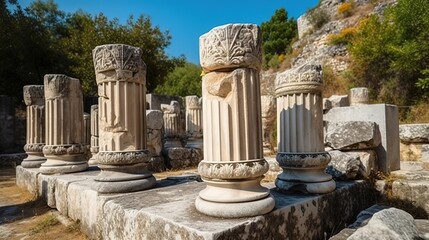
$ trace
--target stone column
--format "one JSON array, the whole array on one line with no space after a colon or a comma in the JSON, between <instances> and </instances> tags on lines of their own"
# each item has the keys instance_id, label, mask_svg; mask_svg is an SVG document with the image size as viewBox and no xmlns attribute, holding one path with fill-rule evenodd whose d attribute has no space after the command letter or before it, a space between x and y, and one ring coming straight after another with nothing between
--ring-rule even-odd
<instances>
[{"instance_id":1,"label":"stone column","mask_svg":"<svg viewBox=\"0 0 429 240\"><path fill-rule=\"evenodd\" d=\"M360 105L369 104L369 99L368 88L362 87L357 87L359 88L354 88L350 89L350 94L349 98L350 106L356 105Z\"/></svg>"},{"instance_id":2,"label":"stone column","mask_svg":"<svg viewBox=\"0 0 429 240\"><path fill-rule=\"evenodd\" d=\"M91 157L87 163L91 166L97 165L96 158L97 160L97 155L99 151L99 129L98 118L99 120L98 113L98 105L92 105L91 107L90 120L90 131L91 135L90 142L90 147Z\"/></svg>"},{"instance_id":3,"label":"stone column","mask_svg":"<svg viewBox=\"0 0 429 240\"><path fill-rule=\"evenodd\" d=\"M151 188L156 182L155 178L146 169L149 159L149 153L146 149L147 145L146 138L146 117L145 110L146 102L145 98L146 86L146 66L141 58L142 52L139 48L121 44L111 44L96 47L93 51L93 56L99 99L99 150L97 160L98 166L102 171L95 179L94 189L102 193L113 193L137 191Z\"/></svg>"},{"instance_id":4,"label":"stone column","mask_svg":"<svg viewBox=\"0 0 429 240\"><path fill-rule=\"evenodd\" d=\"M320 65L309 64L305 64L299 67L289 70L277 75L276 83L278 131L278 153L276 159L284 171L277 176L275 184L280 190L295 190L312 193L325 193L333 191L336 185L332 179L331 175L325 173L325 169L331 158L329 154L324 151L322 102L322 70Z\"/></svg>"},{"instance_id":5,"label":"stone column","mask_svg":"<svg viewBox=\"0 0 429 240\"><path fill-rule=\"evenodd\" d=\"M229 24L215 28L200 37L200 61L205 74L203 78L203 98L204 160L199 163L198 170L203 179L207 184L206 189L202 190L195 202L197 210L208 215L227 218L253 216L268 213L273 209L275 204L269 190L259 185L264 173L268 171L268 164L263 157L262 144L260 88L261 44L261 33L258 25L248 24Z\"/></svg>"},{"instance_id":6,"label":"stone column","mask_svg":"<svg viewBox=\"0 0 429 240\"><path fill-rule=\"evenodd\" d=\"M203 149L203 134L202 123L203 125L202 116L202 98L198 98L197 96L186 96L186 125L187 141L186 148L194 148Z\"/></svg>"},{"instance_id":7,"label":"stone column","mask_svg":"<svg viewBox=\"0 0 429 240\"><path fill-rule=\"evenodd\" d=\"M262 121L263 143L263 151L265 155L269 155L273 154L272 137L272 130L273 124L276 119L276 99L272 96L267 95L263 95L262 97L261 95L261 107Z\"/></svg>"},{"instance_id":8,"label":"stone column","mask_svg":"<svg viewBox=\"0 0 429 240\"><path fill-rule=\"evenodd\" d=\"M26 144L24 147L25 152L29 156L22 161L21 166L25 168L39 168L41 164L47 161L43 154L43 148L45 145L45 110L44 87L43 85L27 85L29 86L24 86L23 91L24 101L27 109Z\"/></svg>"},{"instance_id":9,"label":"stone column","mask_svg":"<svg viewBox=\"0 0 429 240\"><path fill-rule=\"evenodd\" d=\"M175 101L171 101L170 105L166 104L161 104L161 110L163 111L164 127L164 140L165 138L164 148L182 147L182 145L180 139L181 135L180 126L180 106L179 102Z\"/></svg>"},{"instance_id":10,"label":"stone column","mask_svg":"<svg viewBox=\"0 0 429 240\"><path fill-rule=\"evenodd\" d=\"M45 174L79 172L87 169L88 165L84 158L84 154L86 148L83 144L83 98L80 80L63 75L55 74L47 74L44 78L45 101L46 113L45 117L46 131L46 144L43 149L43 153L47 159L46 163L41 164L40 172Z\"/></svg>"}]
</instances>

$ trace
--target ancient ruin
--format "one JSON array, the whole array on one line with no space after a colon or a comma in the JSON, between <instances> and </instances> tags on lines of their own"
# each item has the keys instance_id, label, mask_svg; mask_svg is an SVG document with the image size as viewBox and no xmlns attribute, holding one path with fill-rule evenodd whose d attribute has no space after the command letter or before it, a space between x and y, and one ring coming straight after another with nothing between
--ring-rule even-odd
<instances>
[{"instance_id":1,"label":"ancient ruin","mask_svg":"<svg viewBox=\"0 0 429 240\"><path fill-rule=\"evenodd\" d=\"M263 151L265 155L270 155L274 153L274 147L272 143L272 131L273 125L276 119L276 101L275 97L268 95L264 95L262 96L261 97L261 110L262 122L263 144Z\"/></svg>"},{"instance_id":2,"label":"ancient ruin","mask_svg":"<svg viewBox=\"0 0 429 240\"><path fill-rule=\"evenodd\" d=\"M46 159L43 154L43 148L45 145L45 110L44 87L43 85L28 85L23 87L23 91L24 101L26 105L27 117L27 125L26 144L24 147L25 152L29 155L27 156L20 165L26 168L37 168L46 161Z\"/></svg>"},{"instance_id":3,"label":"ancient ruin","mask_svg":"<svg viewBox=\"0 0 429 240\"><path fill-rule=\"evenodd\" d=\"M91 107L90 122L90 135L91 133L90 142L90 147L91 157L88 161L88 164L91 166L97 165L96 158L97 160L97 155L99 151L99 129L98 118L99 120L98 113L98 105L92 105Z\"/></svg>"},{"instance_id":4,"label":"ancient ruin","mask_svg":"<svg viewBox=\"0 0 429 240\"><path fill-rule=\"evenodd\" d=\"M145 110L146 102L145 98L146 88L146 66L141 57L142 51L138 48L121 44L97 46L93 51L93 58L98 88L99 102L99 150L97 158L98 167L103 171L95 178L94 189L102 193L131 192L150 188L157 182L151 173L146 170L146 166L149 159L149 153L146 149L147 145L146 138L146 115Z\"/></svg>"},{"instance_id":5,"label":"ancient ruin","mask_svg":"<svg viewBox=\"0 0 429 240\"><path fill-rule=\"evenodd\" d=\"M198 98L197 96L186 96L186 129L187 139L186 148L194 148L203 149L203 135L202 106L202 98Z\"/></svg>"},{"instance_id":6,"label":"ancient ruin","mask_svg":"<svg viewBox=\"0 0 429 240\"><path fill-rule=\"evenodd\" d=\"M333 191L336 186L331 175L325 173L325 169L331 159L330 155L324 150L323 126L322 111L322 69L320 65L314 64L304 64L301 67L289 70L277 75L276 84L277 104L278 153L276 159L283 170L277 177L275 184L280 190L294 190L312 193L327 193Z\"/></svg>"},{"instance_id":7,"label":"ancient ruin","mask_svg":"<svg viewBox=\"0 0 429 240\"><path fill-rule=\"evenodd\" d=\"M204 147L211 150L204 151L204 160L199 163L198 170L207 187L200 192L195 204L198 211L211 216L231 218L236 217L254 216L270 212L274 207L274 200L267 188L262 187L260 183L264 173L268 171L268 164L263 157L262 142L261 109L259 74L261 63L261 33L258 25L248 24L228 24L213 29L200 37L200 62L204 72L202 92L203 98L203 110Z\"/></svg>"},{"instance_id":8,"label":"ancient ruin","mask_svg":"<svg viewBox=\"0 0 429 240\"><path fill-rule=\"evenodd\" d=\"M44 85L46 116L45 120L46 134L45 136L46 144L43 148L43 153L47 160L45 163L41 164L40 172L45 174L66 173L82 171L87 169L88 165L84 157L86 147L83 143L83 98L80 80L63 75L55 74L49 74L44 76Z\"/></svg>"},{"instance_id":9,"label":"ancient ruin","mask_svg":"<svg viewBox=\"0 0 429 240\"><path fill-rule=\"evenodd\" d=\"M349 101L350 105L351 106L355 105L359 105L368 104L369 102L369 95L368 88L362 87L357 87L359 88L354 88L350 89Z\"/></svg>"},{"instance_id":10,"label":"ancient ruin","mask_svg":"<svg viewBox=\"0 0 429 240\"><path fill-rule=\"evenodd\" d=\"M180 106L179 102L175 101L171 101L171 103L169 104L161 104L161 110L163 111L164 127L164 141L165 139L164 148L182 147L181 141L180 140L181 136L180 119L181 119L180 112Z\"/></svg>"}]
</instances>

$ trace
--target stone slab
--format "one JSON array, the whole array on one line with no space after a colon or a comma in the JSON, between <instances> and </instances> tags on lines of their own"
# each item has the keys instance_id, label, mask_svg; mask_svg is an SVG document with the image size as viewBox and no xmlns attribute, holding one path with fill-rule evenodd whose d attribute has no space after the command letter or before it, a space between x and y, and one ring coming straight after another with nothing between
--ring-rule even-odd
<instances>
[{"instance_id":1,"label":"stone slab","mask_svg":"<svg viewBox=\"0 0 429 240\"><path fill-rule=\"evenodd\" d=\"M429 143L429 124L401 124L399 127L399 133L401 142L406 143Z\"/></svg>"},{"instance_id":2,"label":"stone slab","mask_svg":"<svg viewBox=\"0 0 429 240\"><path fill-rule=\"evenodd\" d=\"M271 184L266 185L270 190L276 201L276 209L270 213L262 216L249 218L229 219L222 219L206 216L196 211L194 203L199 191L205 188L206 184L199 182L191 182L192 178L185 176L158 180L155 189L145 191L123 194L99 194L91 189L92 179L99 171L89 171L60 175L44 175L23 173L31 170L21 168L17 177L31 176L42 179L37 187L51 189L47 191L38 190L39 193L50 194L54 192L54 206L60 208L62 213L75 220L79 220L82 229L90 238L99 239L320 239L344 222L353 222L353 218L362 210L374 204L376 195L371 194L370 185L362 181L348 182L337 182L337 188L334 192L323 195L307 195L291 193L287 194L276 191Z\"/></svg>"},{"instance_id":3,"label":"stone slab","mask_svg":"<svg viewBox=\"0 0 429 240\"><path fill-rule=\"evenodd\" d=\"M388 172L400 169L399 138L399 124L398 109L396 105L380 104L375 104L371 105L360 105L337 108L333 108L323 115L324 121L332 122L351 121L370 121L375 122L378 124L381 135L381 144L375 149L379 160L379 170L383 172Z\"/></svg>"},{"instance_id":4,"label":"stone slab","mask_svg":"<svg viewBox=\"0 0 429 240\"><path fill-rule=\"evenodd\" d=\"M40 174L37 168L35 169L26 169L20 166L16 166L16 185L21 188L25 189L31 193L34 194L38 194L38 187L37 176Z\"/></svg>"}]
</instances>

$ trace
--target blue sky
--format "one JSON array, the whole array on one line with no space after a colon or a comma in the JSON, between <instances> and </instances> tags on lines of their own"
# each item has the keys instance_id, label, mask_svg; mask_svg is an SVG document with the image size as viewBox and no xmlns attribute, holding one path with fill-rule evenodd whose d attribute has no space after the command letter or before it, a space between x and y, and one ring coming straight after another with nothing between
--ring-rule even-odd
<instances>
[{"instance_id":1,"label":"blue sky","mask_svg":"<svg viewBox=\"0 0 429 240\"><path fill-rule=\"evenodd\" d=\"M243 1L223 0L204 1L190 0L79 0L54 0L58 5L60 10L67 12L74 12L79 9L81 9L93 15L97 14L101 12L110 19L117 18L124 24L130 15L138 16L142 14L146 16L150 16L154 26L158 26L164 31L168 29L172 37L171 44L166 50L167 54L174 56L185 55L188 61L199 65L199 50L198 40L200 36L217 26L229 23L252 23L260 25L263 21L268 21L274 13L276 9L283 7L288 11L289 17L293 17L296 19L307 10L315 6L319 0L247 0ZM32 1L30 0L19 0L18 2L24 7L28 6Z\"/></svg>"}]
</instances>

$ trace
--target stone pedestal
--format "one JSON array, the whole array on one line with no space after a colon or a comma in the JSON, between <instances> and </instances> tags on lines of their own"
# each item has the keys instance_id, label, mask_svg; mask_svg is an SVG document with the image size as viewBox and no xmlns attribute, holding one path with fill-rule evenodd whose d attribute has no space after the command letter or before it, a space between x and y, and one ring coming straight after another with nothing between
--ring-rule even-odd
<instances>
[{"instance_id":1,"label":"stone pedestal","mask_svg":"<svg viewBox=\"0 0 429 240\"><path fill-rule=\"evenodd\" d=\"M46 144L43 148L44 155L48 160L40 166L40 172L46 174L77 172L87 169L88 165L84 158L86 148L83 144L83 98L80 80L63 75L50 74L44 77L45 102L46 112L45 126L46 128Z\"/></svg>"},{"instance_id":2,"label":"stone pedestal","mask_svg":"<svg viewBox=\"0 0 429 240\"><path fill-rule=\"evenodd\" d=\"M297 68L289 70L277 75L276 83L277 105L278 153L276 159L283 170L283 172L277 176L276 185L280 190L294 190L312 193L327 193L333 191L336 185L332 179L331 175L325 173L325 169L330 161L330 155L324 151L323 130L322 95L322 70L320 65L306 64Z\"/></svg>"},{"instance_id":3,"label":"stone pedestal","mask_svg":"<svg viewBox=\"0 0 429 240\"><path fill-rule=\"evenodd\" d=\"M203 131L202 124L203 126L202 115L202 98L198 98L197 96L186 96L186 126L187 142L186 147L191 148L196 148L203 149Z\"/></svg>"},{"instance_id":4,"label":"stone pedestal","mask_svg":"<svg viewBox=\"0 0 429 240\"><path fill-rule=\"evenodd\" d=\"M97 165L96 158L97 160L97 155L99 151L99 129L98 118L99 120L98 113L98 105L92 105L91 107L90 122L90 134L91 132L90 147L91 157L87 163L91 166Z\"/></svg>"},{"instance_id":5,"label":"stone pedestal","mask_svg":"<svg viewBox=\"0 0 429 240\"><path fill-rule=\"evenodd\" d=\"M349 98L350 106L359 105L369 104L369 97L368 88L362 87L357 87L359 88L354 88L350 89L350 93Z\"/></svg>"},{"instance_id":6,"label":"stone pedestal","mask_svg":"<svg viewBox=\"0 0 429 240\"><path fill-rule=\"evenodd\" d=\"M203 110L204 148L204 160L199 163L198 170L207 187L200 192L195 204L198 211L211 216L230 218L261 215L270 212L275 206L274 200L267 188L261 186L260 182L269 167L263 156L262 146L260 88L261 44L261 33L258 25L248 24L229 24L215 28L200 37L200 61L205 73L203 77Z\"/></svg>"},{"instance_id":7,"label":"stone pedestal","mask_svg":"<svg viewBox=\"0 0 429 240\"><path fill-rule=\"evenodd\" d=\"M146 102L145 98L146 86L146 67L141 58L142 51L138 48L121 44L97 46L93 51L93 57L99 96L99 150L97 158L98 167L103 171L95 179L94 189L101 193L113 193L137 191L151 188L156 182L155 178L146 169L149 158L149 153L146 149L147 144L146 137L146 117L145 110Z\"/></svg>"},{"instance_id":8,"label":"stone pedestal","mask_svg":"<svg viewBox=\"0 0 429 240\"><path fill-rule=\"evenodd\" d=\"M27 132L26 137L26 145L23 147L28 156L29 157L25 158L21 164L25 168L37 168L46 161L46 159L43 154L43 148L45 145L45 108L44 89L43 85L27 85L29 86L24 86L23 91L24 101L27 107L27 124L26 128Z\"/></svg>"},{"instance_id":9,"label":"stone pedestal","mask_svg":"<svg viewBox=\"0 0 429 240\"><path fill-rule=\"evenodd\" d=\"M163 113L164 125L164 148L182 147L182 145L180 139L181 135L180 128L180 106L179 102L175 101L171 101L170 105L166 104L161 104L161 109Z\"/></svg>"},{"instance_id":10,"label":"stone pedestal","mask_svg":"<svg viewBox=\"0 0 429 240\"><path fill-rule=\"evenodd\" d=\"M267 95L263 95L262 97L261 95L261 106L262 122L263 144L263 151L265 155L270 155L274 153L274 146L272 146L272 130L273 124L276 119L276 99L272 96Z\"/></svg>"}]
</instances>

